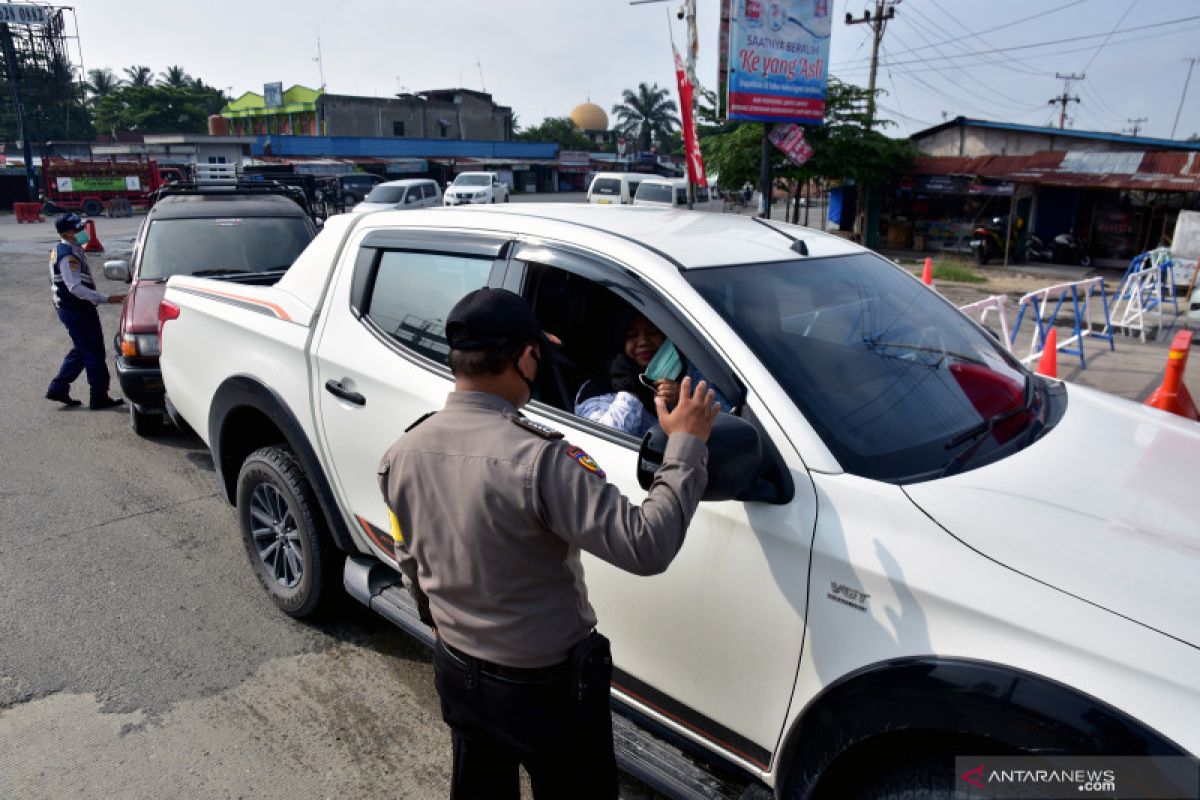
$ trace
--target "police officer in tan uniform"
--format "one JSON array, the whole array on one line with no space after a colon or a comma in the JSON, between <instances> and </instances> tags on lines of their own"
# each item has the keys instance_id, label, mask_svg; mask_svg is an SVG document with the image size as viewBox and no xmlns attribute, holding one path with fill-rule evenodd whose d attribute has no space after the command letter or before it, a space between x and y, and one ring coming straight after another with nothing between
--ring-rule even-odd
<instances>
[{"instance_id":1,"label":"police officer in tan uniform","mask_svg":"<svg viewBox=\"0 0 1200 800\"><path fill-rule=\"evenodd\" d=\"M677 553L706 485L707 439L718 411L713 392L686 378L673 411L659 400L658 419L669 438L664 460L643 504L637 508L612 485L596 462L553 430L520 416L518 409L530 400L544 336L531 309L518 295L496 288L469 293L449 312L446 328L455 387L441 411L417 421L386 453L379 467L380 486L404 538L399 562L425 622L433 626L438 639L434 657L435 680L453 743L452 798L519 798L518 764L526 766L536 798L616 798L617 782L609 704L610 658L607 639L595 630L597 618L588 600L580 556L582 550L640 576L662 573Z\"/></svg>"}]
</instances>

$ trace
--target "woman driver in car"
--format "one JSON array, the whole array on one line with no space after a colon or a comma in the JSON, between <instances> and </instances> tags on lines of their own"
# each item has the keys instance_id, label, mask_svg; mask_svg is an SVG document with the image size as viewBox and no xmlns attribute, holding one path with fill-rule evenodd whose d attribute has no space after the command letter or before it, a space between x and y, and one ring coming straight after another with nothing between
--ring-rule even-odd
<instances>
[{"instance_id":1,"label":"woman driver in car","mask_svg":"<svg viewBox=\"0 0 1200 800\"><path fill-rule=\"evenodd\" d=\"M684 373L684 365L676 353L672 364L667 364L666 371L675 373L673 379L650 380L645 373L650 363L668 341L663 333L650 320L640 313L633 313L623 330L623 346L610 365L607 376L586 382L577 396L575 414L639 437L657 422L655 396L662 396L670 407L678 401L680 380Z\"/></svg>"}]
</instances>

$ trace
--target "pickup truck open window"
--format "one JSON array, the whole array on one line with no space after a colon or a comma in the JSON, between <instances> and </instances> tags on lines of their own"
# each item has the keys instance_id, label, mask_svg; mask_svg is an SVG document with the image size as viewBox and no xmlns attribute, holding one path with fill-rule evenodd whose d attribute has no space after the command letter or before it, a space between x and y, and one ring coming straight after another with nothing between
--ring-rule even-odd
<instances>
[{"instance_id":1,"label":"pickup truck open window","mask_svg":"<svg viewBox=\"0 0 1200 800\"><path fill-rule=\"evenodd\" d=\"M466 294L486 285L493 263L491 259L452 255L395 251L383 251L380 255L365 315L381 329L406 348L442 364L448 364L449 349L445 335L445 318L454 304Z\"/></svg>"}]
</instances>

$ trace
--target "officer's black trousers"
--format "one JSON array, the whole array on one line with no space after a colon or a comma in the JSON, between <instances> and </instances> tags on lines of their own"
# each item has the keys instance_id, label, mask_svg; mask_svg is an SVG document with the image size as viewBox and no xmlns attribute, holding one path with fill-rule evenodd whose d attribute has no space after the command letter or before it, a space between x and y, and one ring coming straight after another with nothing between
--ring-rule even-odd
<instances>
[{"instance_id":1,"label":"officer's black trousers","mask_svg":"<svg viewBox=\"0 0 1200 800\"><path fill-rule=\"evenodd\" d=\"M519 800L518 764L526 767L536 800L603 798L609 800L617 797L617 774L613 748L611 713L608 702L608 679L593 682L598 687L581 701L572 696L570 676L528 681L492 676L484 670L474 670L446 650L439 640L434 657L435 681L441 700L443 715L452 732L453 753L452 800Z\"/></svg>"},{"instance_id":2,"label":"officer's black trousers","mask_svg":"<svg viewBox=\"0 0 1200 800\"><path fill-rule=\"evenodd\" d=\"M102 327L96 307L82 303L65 305L58 310L58 316L70 335L73 346L65 358L58 373L49 385L48 393L67 395L71 383L86 369L92 399L107 397L110 376L106 363Z\"/></svg>"}]
</instances>

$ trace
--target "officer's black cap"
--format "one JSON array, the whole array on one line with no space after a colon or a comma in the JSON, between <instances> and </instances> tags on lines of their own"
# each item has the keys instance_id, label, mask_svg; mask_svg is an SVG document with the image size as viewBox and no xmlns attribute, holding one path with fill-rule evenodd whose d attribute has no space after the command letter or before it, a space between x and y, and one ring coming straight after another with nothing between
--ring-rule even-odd
<instances>
[{"instance_id":1,"label":"officer's black cap","mask_svg":"<svg viewBox=\"0 0 1200 800\"><path fill-rule=\"evenodd\" d=\"M58 233L71 232L82 230L86 225L78 215L69 212L58 215L55 220L55 228Z\"/></svg>"},{"instance_id":2,"label":"officer's black cap","mask_svg":"<svg viewBox=\"0 0 1200 800\"><path fill-rule=\"evenodd\" d=\"M526 301L518 295L508 290L492 288L482 288L467 294L451 310L446 321L446 335L450 347L455 350L470 351L541 342L543 333L539 321Z\"/></svg>"}]
</instances>

